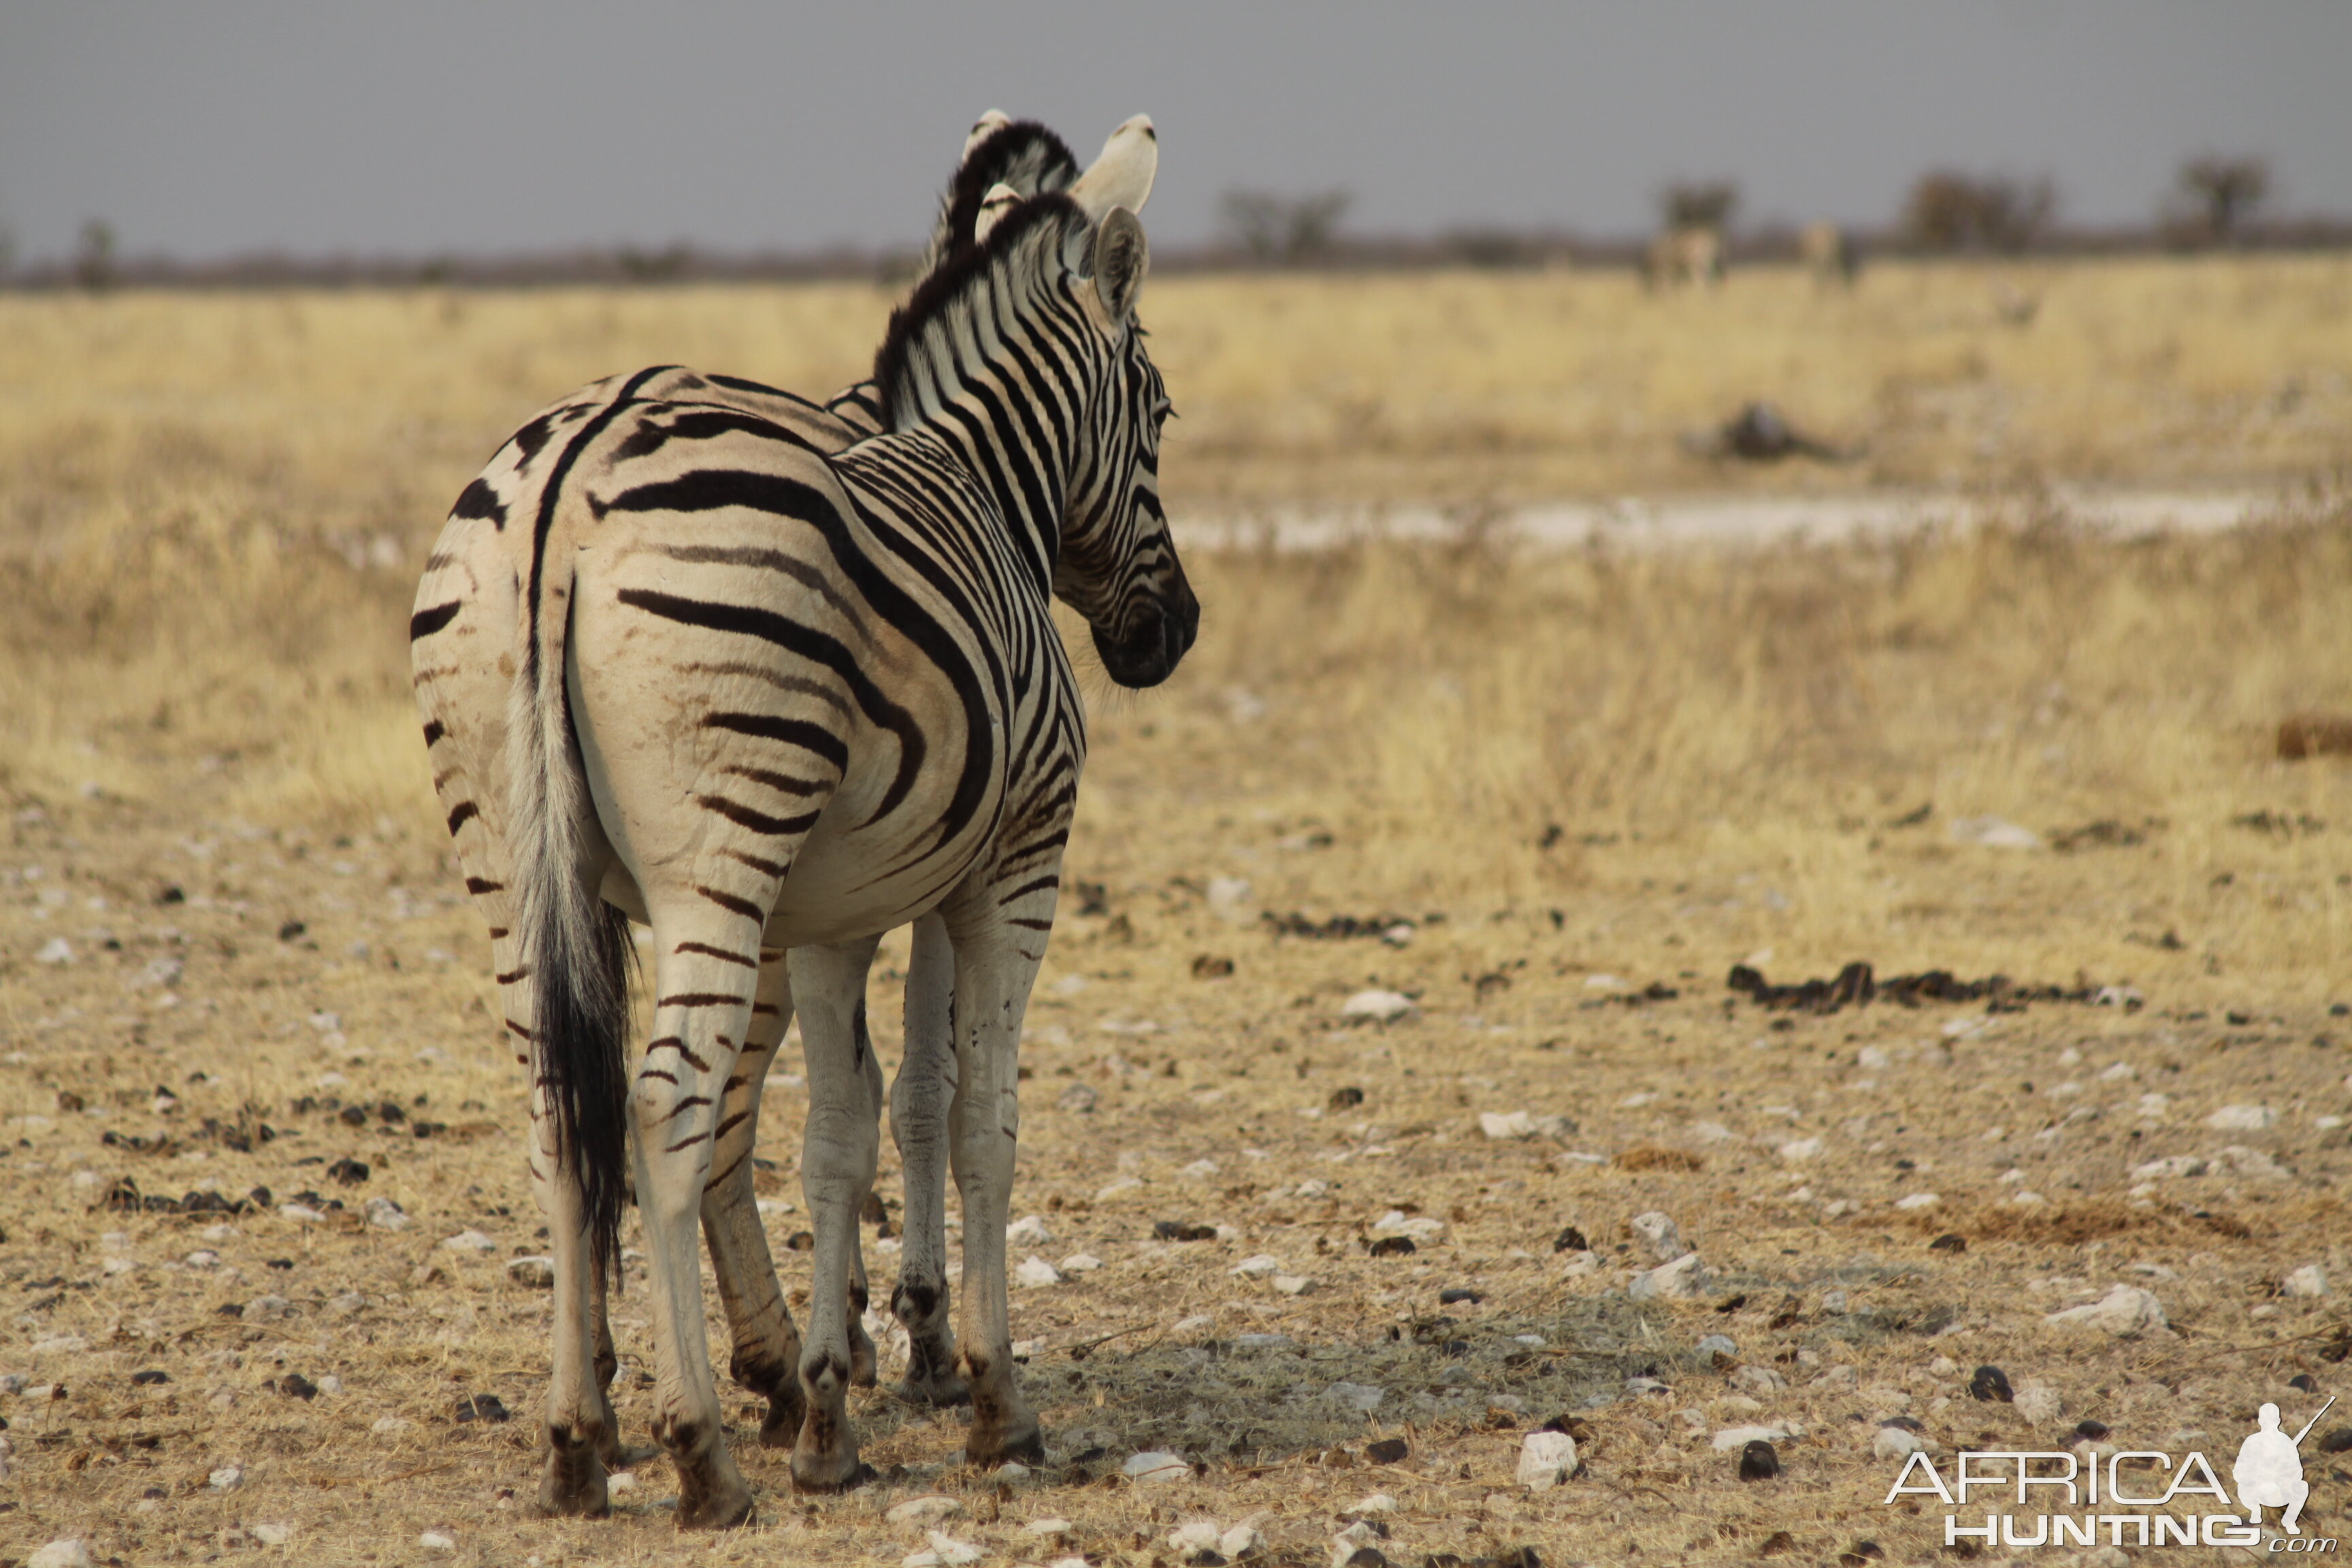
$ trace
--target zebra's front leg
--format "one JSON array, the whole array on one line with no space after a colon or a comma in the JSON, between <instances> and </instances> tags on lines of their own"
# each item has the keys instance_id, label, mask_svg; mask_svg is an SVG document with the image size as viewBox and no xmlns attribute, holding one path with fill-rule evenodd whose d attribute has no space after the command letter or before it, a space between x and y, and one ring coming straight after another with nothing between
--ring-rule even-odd
<instances>
[{"instance_id":1,"label":"zebra's front leg","mask_svg":"<svg viewBox=\"0 0 2352 1568\"><path fill-rule=\"evenodd\" d=\"M904 1056L890 1094L891 1128L901 1159L905 1193L901 1277L891 1296L891 1309L909 1335L908 1363L898 1394L910 1402L946 1406L970 1403L970 1386L959 1373L946 1273L944 1207L949 1160L948 1110L957 1079L953 1031L954 953L941 916L924 916L914 928L906 995Z\"/></svg>"},{"instance_id":2,"label":"zebra's front leg","mask_svg":"<svg viewBox=\"0 0 2352 1568\"><path fill-rule=\"evenodd\" d=\"M634 1159L656 1340L656 1438L673 1458L679 1482L678 1528L725 1528L749 1521L754 1501L728 1452L706 1344L698 1234L724 1095L750 1021L759 971L757 932L746 936L740 923L715 923L694 910L669 919L656 908L655 1031L633 1085Z\"/></svg>"},{"instance_id":3,"label":"zebra's front leg","mask_svg":"<svg viewBox=\"0 0 2352 1568\"><path fill-rule=\"evenodd\" d=\"M847 1294L847 1318L852 1385L871 1388L878 1383L878 1355L864 1321L870 1304L870 1289L861 1243L854 1239L851 1250L851 1273ZM883 1078L861 1007L856 1016L860 1058L860 1078L870 1118L878 1128L885 1100ZM873 1184L869 1176L866 1191L858 1200L861 1218Z\"/></svg>"},{"instance_id":4,"label":"zebra's front leg","mask_svg":"<svg viewBox=\"0 0 2352 1568\"><path fill-rule=\"evenodd\" d=\"M1042 956L1054 899L1050 887L1003 910L992 887L982 889L950 919L955 953L957 1087L949 1112L950 1152L963 1212L962 1351L975 1415L965 1445L967 1464L986 1468L1010 1459L1040 1462L1044 1452L1039 1423L1017 1389L1011 1350L1005 1243L1018 1136L1017 1047L1027 997Z\"/></svg>"},{"instance_id":5,"label":"zebra's front leg","mask_svg":"<svg viewBox=\"0 0 2352 1568\"><path fill-rule=\"evenodd\" d=\"M814 1232L810 1321L800 1368L808 1413L791 1462L795 1486L803 1491L834 1491L857 1485L874 1473L860 1460L845 1407L854 1366L848 1326L849 1294L858 1242L859 1210L872 1187L879 1150L877 1119L867 1073L871 1049L864 1010L865 980L877 941L869 939L836 946L794 948L790 956L807 1068L809 1105L802 1164L803 1185Z\"/></svg>"},{"instance_id":6,"label":"zebra's front leg","mask_svg":"<svg viewBox=\"0 0 2352 1568\"><path fill-rule=\"evenodd\" d=\"M785 956L781 950L764 952L746 1042L724 1084L711 1160L713 1173L704 1187L700 1216L732 1340L730 1373L743 1387L769 1402L759 1439L765 1447L788 1447L797 1438L806 1410L797 1373L802 1344L784 1301L757 1205L753 1162L763 1083L790 1022L792 1003Z\"/></svg>"}]
</instances>

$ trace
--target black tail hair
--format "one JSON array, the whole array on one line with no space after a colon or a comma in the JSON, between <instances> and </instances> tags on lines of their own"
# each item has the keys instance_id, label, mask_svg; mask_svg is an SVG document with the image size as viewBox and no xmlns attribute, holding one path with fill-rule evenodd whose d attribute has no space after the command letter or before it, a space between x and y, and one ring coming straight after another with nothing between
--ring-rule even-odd
<instances>
[{"instance_id":1,"label":"black tail hair","mask_svg":"<svg viewBox=\"0 0 2352 1568\"><path fill-rule=\"evenodd\" d=\"M593 1268L617 1282L619 1226L629 1192L626 1052L631 1018L630 994L635 956L626 914L602 900L571 943L542 924L533 932L535 951L554 960L533 966L539 981L534 1027L536 1065L553 1117L558 1163L579 1185Z\"/></svg>"}]
</instances>

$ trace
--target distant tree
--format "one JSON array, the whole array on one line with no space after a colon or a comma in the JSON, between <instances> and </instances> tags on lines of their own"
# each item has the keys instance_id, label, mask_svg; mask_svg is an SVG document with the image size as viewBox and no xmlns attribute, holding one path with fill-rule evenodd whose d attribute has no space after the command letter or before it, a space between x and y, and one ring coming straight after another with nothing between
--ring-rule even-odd
<instances>
[{"instance_id":1,"label":"distant tree","mask_svg":"<svg viewBox=\"0 0 2352 1568\"><path fill-rule=\"evenodd\" d=\"M1254 258L1263 262L1294 263L1310 259L1331 249L1339 222L1352 200L1348 191L1337 190L1298 197L1286 197L1265 192L1239 190L1227 193L1223 201L1224 225L1231 239Z\"/></svg>"},{"instance_id":2,"label":"distant tree","mask_svg":"<svg viewBox=\"0 0 2352 1568\"><path fill-rule=\"evenodd\" d=\"M83 224L73 265L73 274L78 284L85 289L95 290L108 287L114 280L116 239L111 226L101 219L91 219Z\"/></svg>"},{"instance_id":3,"label":"distant tree","mask_svg":"<svg viewBox=\"0 0 2352 1568\"><path fill-rule=\"evenodd\" d=\"M1727 226L1739 200L1739 184L1730 180L1670 184L1660 195L1662 223L1667 230L1706 229L1720 234Z\"/></svg>"},{"instance_id":4,"label":"distant tree","mask_svg":"<svg viewBox=\"0 0 2352 1568\"><path fill-rule=\"evenodd\" d=\"M2019 251L2028 247L2047 226L2055 209L2054 189L2046 176L2026 184L2000 175L1973 176L1950 171L1930 171L1915 183L1905 207L1902 225L1915 242L1926 249L1946 251Z\"/></svg>"},{"instance_id":5,"label":"distant tree","mask_svg":"<svg viewBox=\"0 0 2352 1568\"><path fill-rule=\"evenodd\" d=\"M2214 243L2230 244L2237 237L2242 223L2268 197L2271 175L2267 163L2257 157L2235 158L2208 155L2187 160L2177 174L2180 193L2197 211L2203 236Z\"/></svg>"},{"instance_id":6,"label":"distant tree","mask_svg":"<svg viewBox=\"0 0 2352 1568\"><path fill-rule=\"evenodd\" d=\"M0 277L4 277L12 272L16 265L17 247L16 237L12 226L4 222L0 222Z\"/></svg>"}]
</instances>

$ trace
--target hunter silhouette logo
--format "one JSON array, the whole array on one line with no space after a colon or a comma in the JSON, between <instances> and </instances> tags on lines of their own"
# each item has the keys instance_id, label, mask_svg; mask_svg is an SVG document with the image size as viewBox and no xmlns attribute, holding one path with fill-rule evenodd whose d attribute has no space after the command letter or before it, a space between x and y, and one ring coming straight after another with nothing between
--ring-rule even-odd
<instances>
[{"instance_id":1,"label":"hunter silhouette logo","mask_svg":"<svg viewBox=\"0 0 2352 1568\"><path fill-rule=\"evenodd\" d=\"M2283 1429L2277 1405L2260 1405L2256 1429L2241 1444L2230 1474L2239 1511L2229 1512L2232 1495L2202 1452L2175 1455L2155 1450L1961 1450L1946 1458L1949 1477L1927 1449L1912 1451L1884 1500L1890 1507L1906 1496L1933 1497L1944 1504L1943 1545L2022 1548L2111 1546L2263 1546L2263 1510L2282 1510L2267 1552L2305 1554L2334 1552L2336 1540L2305 1535L2299 1521L2311 1489L2304 1478L2299 1445L2336 1401L2332 1398L2292 1436ZM1964 1511L1995 1500L1998 1505L1979 1514Z\"/></svg>"},{"instance_id":2,"label":"hunter silhouette logo","mask_svg":"<svg viewBox=\"0 0 2352 1568\"><path fill-rule=\"evenodd\" d=\"M2300 1535L2299 1516L2310 1491L2304 1476L2298 1445L2336 1400L2333 1397L2290 1439L2280 1428L2280 1410L2275 1404L2264 1403L2258 1411L2258 1429L2242 1442L2231 1474L2250 1524L2259 1524L2263 1507L2283 1508L2279 1525L2290 1534Z\"/></svg>"}]
</instances>

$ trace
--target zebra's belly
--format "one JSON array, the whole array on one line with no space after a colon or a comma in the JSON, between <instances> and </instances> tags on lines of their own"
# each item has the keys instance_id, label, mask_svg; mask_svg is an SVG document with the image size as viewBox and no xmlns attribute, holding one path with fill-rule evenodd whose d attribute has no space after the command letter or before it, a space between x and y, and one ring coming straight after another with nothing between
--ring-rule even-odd
<instances>
[{"instance_id":1,"label":"zebra's belly","mask_svg":"<svg viewBox=\"0 0 2352 1568\"><path fill-rule=\"evenodd\" d=\"M835 827L835 820L855 821L848 814L828 811L801 847L767 923L763 940L768 946L783 947L846 941L886 931L929 911L972 868L982 846L981 835L973 834L944 854L928 848L935 834L928 827L917 833L887 824L874 828Z\"/></svg>"}]
</instances>

